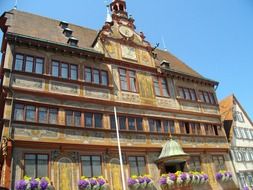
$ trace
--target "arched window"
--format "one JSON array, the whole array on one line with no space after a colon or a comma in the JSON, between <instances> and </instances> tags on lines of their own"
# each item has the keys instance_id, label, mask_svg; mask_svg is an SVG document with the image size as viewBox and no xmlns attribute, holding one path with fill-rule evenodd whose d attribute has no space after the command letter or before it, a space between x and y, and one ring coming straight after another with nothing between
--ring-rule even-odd
<instances>
[{"instance_id":1,"label":"arched window","mask_svg":"<svg viewBox=\"0 0 253 190\"><path fill-rule=\"evenodd\" d=\"M118 11L118 6L116 5L114 5L113 8L114 11Z\"/></svg>"},{"instance_id":2,"label":"arched window","mask_svg":"<svg viewBox=\"0 0 253 190\"><path fill-rule=\"evenodd\" d=\"M124 11L124 6L121 4L119 4L119 9L120 11Z\"/></svg>"}]
</instances>

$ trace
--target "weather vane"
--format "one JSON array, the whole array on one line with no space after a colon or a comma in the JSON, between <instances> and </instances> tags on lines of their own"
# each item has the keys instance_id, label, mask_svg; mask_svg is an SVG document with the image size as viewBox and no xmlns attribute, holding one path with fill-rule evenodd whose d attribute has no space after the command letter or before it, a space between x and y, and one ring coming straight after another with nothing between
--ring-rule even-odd
<instances>
[{"instance_id":1,"label":"weather vane","mask_svg":"<svg viewBox=\"0 0 253 190\"><path fill-rule=\"evenodd\" d=\"M15 9L17 9L18 1L19 0L15 0L14 10Z\"/></svg>"}]
</instances>

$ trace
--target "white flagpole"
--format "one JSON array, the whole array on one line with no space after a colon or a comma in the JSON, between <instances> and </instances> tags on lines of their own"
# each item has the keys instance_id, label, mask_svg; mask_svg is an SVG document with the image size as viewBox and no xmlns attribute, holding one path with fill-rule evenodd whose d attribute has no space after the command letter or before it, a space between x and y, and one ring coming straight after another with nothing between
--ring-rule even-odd
<instances>
[{"instance_id":1,"label":"white flagpole","mask_svg":"<svg viewBox=\"0 0 253 190\"><path fill-rule=\"evenodd\" d=\"M117 113L115 105L114 107L114 114L115 118L116 130L117 135L118 149L120 161L121 170L121 174L122 180L123 190L126 190L125 180L124 173L123 163L121 149L120 141L119 132L118 122L117 117Z\"/></svg>"}]
</instances>

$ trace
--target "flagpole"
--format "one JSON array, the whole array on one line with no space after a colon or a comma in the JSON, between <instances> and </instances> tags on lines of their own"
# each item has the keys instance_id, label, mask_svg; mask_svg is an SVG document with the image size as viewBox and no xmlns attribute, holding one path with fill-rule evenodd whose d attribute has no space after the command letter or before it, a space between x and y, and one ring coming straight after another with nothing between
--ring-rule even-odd
<instances>
[{"instance_id":1,"label":"flagpole","mask_svg":"<svg viewBox=\"0 0 253 190\"><path fill-rule=\"evenodd\" d=\"M121 149L120 141L119 132L118 122L117 115L116 107L114 105L114 114L115 118L116 130L117 135L118 149L120 161L121 170L121 174L122 180L123 190L126 190L125 180L124 173L123 163Z\"/></svg>"}]
</instances>

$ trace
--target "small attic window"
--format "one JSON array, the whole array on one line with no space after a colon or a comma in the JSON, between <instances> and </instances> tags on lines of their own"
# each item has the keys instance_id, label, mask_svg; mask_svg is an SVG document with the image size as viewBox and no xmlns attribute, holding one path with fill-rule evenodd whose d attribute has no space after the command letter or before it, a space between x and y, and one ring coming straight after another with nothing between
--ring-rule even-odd
<instances>
[{"instance_id":1,"label":"small attic window","mask_svg":"<svg viewBox=\"0 0 253 190\"><path fill-rule=\"evenodd\" d=\"M71 46L77 46L78 42L78 39L74 38L75 37L71 37L69 38L67 43Z\"/></svg>"},{"instance_id":2,"label":"small attic window","mask_svg":"<svg viewBox=\"0 0 253 190\"><path fill-rule=\"evenodd\" d=\"M63 34L67 37L71 37L71 36L73 32L70 28L64 28Z\"/></svg>"},{"instance_id":3,"label":"small attic window","mask_svg":"<svg viewBox=\"0 0 253 190\"><path fill-rule=\"evenodd\" d=\"M170 63L168 61L164 60L160 63L161 67L165 68L170 69Z\"/></svg>"},{"instance_id":4,"label":"small attic window","mask_svg":"<svg viewBox=\"0 0 253 190\"><path fill-rule=\"evenodd\" d=\"M68 27L68 23L64 21L61 21L59 25L62 26L60 27L64 29Z\"/></svg>"}]
</instances>

